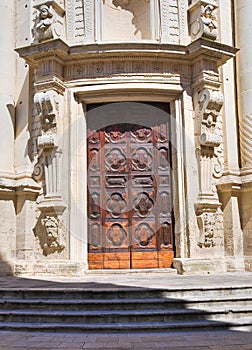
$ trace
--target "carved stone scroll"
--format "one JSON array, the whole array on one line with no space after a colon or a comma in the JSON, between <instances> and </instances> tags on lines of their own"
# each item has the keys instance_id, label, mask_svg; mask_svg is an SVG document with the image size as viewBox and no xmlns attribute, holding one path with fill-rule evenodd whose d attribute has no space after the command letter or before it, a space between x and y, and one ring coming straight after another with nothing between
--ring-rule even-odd
<instances>
[{"instance_id":1,"label":"carved stone scroll","mask_svg":"<svg viewBox=\"0 0 252 350\"><path fill-rule=\"evenodd\" d=\"M190 25L190 29L191 37L193 41L197 39L202 37L213 40L216 40L218 34L218 30L217 17L216 11L218 7L215 0L195 0L189 8Z\"/></svg>"},{"instance_id":2,"label":"carved stone scroll","mask_svg":"<svg viewBox=\"0 0 252 350\"><path fill-rule=\"evenodd\" d=\"M35 15L34 24L32 31L34 39L34 43L43 42L52 39L61 37L61 38L65 36L64 29L65 25L64 21L65 11L63 7L62 8L62 3L55 0L36 0L33 7L37 10Z\"/></svg>"}]
</instances>

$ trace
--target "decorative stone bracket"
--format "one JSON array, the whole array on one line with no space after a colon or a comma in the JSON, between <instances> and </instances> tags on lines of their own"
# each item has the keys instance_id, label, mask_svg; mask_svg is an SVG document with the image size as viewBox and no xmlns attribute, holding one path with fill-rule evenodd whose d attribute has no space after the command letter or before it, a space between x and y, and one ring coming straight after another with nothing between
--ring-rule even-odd
<instances>
[{"instance_id":1,"label":"decorative stone bracket","mask_svg":"<svg viewBox=\"0 0 252 350\"><path fill-rule=\"evenodd\" d=\"M188 10L189 14L190 31L192 40L193 41L199 38L205 38L213 40L216 40L218 33L217 14L216 14L218 6L215 0L194 0L190 6Z\"/></svg>"},{"instance_id":2,"label":"decorative stone bracket","mask_svg":"<svg viewBox=\"0 0 252 350\"><path fill-rule=\"evenodd\" d=\"M196 212L198 224L200 232L198 246L202 248L207 248L214 247L214 233L217 211L220 205L216 190L214 183L214 179L216 170L216 164L220 164L221 162L219 158L222 155L217 152L222 143L222 133L219 113L223 104L223 94L217 90L204 89L195 95L196 103L196 137L197 155L199 166L199 187L200 191L198 201L196 204Z\"/></svg>"},{"instance_id":3,"label":"decorative stone bracket","mask_svg":"<svg viewBox=\"0 0 252 350\"><path fill-rule=\"evenodd\" d=\"M34 39L34 43L42 42L48 40L52 39L65 37L64 28L65 27L64 22L65 11L61 3L55 0L35 0L34 4L34 8L37 10L35 15L34 24L32 31Z\"/></svg>"},{"instance_id":4,"label":"decorative stone bracket","mask_svg":"<svg viewBox=\"0 0 252 350\"><path fill-rule=\"evenodd\" d=\"M224 102L223 98L223 94L219 91L215 91L204 89L198 95L198 112L197 127L199 138L199 143L201 146L201 148L205 146L210 147L218 147L222 142L222 136L220 130L216 129L217 118Z\"/></svg>"}]
</instances>

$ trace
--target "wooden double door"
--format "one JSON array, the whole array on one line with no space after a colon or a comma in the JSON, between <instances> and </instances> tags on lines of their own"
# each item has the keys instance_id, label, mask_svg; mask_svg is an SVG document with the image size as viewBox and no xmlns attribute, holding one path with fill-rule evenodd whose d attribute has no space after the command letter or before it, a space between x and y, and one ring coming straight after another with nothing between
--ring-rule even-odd
<instances>
[{"instance_id":1,"label":"wooden double door","mask_svg":"<svg viewBox=\"0 0 252 350\"><path fill-rule=\"evenodd\" d=\"M126 269L170 267L174 256L173 247L172 212L170 145L170 137L169 116L166 105L158 103L158 108L149 105L147 113L148 117L141 113L141 109L134 110L125 118L120 116L120 111L110 113L119 113L119 115L111 120L107 116L106 120L112 124L101 127L93 121L96 119L95 106L91 106L92 114L88 119L88 258L89 269ZM162 108L162 113L157 109Z\"/></svg>"}]
</instances>

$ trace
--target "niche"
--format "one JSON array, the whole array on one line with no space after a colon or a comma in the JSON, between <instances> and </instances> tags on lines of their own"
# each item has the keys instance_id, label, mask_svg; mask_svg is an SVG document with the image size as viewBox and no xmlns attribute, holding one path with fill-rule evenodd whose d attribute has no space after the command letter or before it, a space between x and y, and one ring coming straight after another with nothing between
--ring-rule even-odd
<instances>
[{"instance_id":1,"label":"niche","mask_svg":"<svg viewBox=\"0 0 252 350\"><path fill-rule=\"evenodd\" d=\"M101 40L106 41L121 41L144 40L151 40L153 36L152 33L152 29L151 4L152 0L102 0L101 17Z\"/></svg>"}]
</instances>

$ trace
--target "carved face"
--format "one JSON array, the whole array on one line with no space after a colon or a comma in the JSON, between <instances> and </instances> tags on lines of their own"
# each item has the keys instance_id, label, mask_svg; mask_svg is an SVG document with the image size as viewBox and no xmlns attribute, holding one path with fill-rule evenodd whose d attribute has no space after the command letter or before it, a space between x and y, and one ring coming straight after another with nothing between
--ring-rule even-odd
<instances>
[{"instance_id":1,"label":"carved face","mask_svg":"<svg viewBox=\"0 0 252 350\"><path fill-rule=\"evenodd\" d=\"M47 7L48 6L42 6L40 9L40 17L43 19L47 18L49 15L49 11Z\"/></svg>"}]
</instances>

